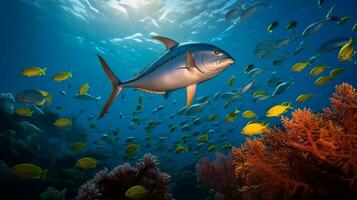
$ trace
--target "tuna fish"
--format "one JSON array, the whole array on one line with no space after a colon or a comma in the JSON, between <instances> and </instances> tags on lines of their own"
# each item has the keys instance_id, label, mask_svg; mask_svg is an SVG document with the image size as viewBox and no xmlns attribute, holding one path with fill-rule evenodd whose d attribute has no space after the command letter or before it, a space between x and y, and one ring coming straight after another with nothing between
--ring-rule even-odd
<instances>
[{"instance_id":1,"label":"tuna fish","mask_svg":"<svg viewBox=\"0 0 357 200\"><path fill-rule=\"evenodd\" d=\"M109 67L104 59L98 55L99 60L106 74L112 82L112 92L100 114L99 119L105 115L109 108L123 88L130 87L152 93L160 94L186 87L187 98L186 107L190 106L193 100L197 84L208 80L216 76L222 72L228 67L232 65L235 61L229 54L215 46L210 44L200 43L187 43L179 44L175 41L171 39L159 36L155 36L152 38L161 42L166 46L167 50L150 64L146 69L139 73L137 77L131 80L123 82L119 80Z\"/></svg>"}]
</instances>

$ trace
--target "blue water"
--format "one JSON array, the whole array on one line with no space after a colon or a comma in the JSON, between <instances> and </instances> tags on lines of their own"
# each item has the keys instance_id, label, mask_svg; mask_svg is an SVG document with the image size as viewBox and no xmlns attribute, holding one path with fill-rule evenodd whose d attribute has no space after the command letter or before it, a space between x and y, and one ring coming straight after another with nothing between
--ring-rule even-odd
<instances>
[{"instance_id":1,"label":"blue water","mask_svg":"<svg viewBox=\"0 0 357 200\"><path fill-rule=\"evenodd\" d=\"M309 59L323 42L336 37L356 37L356 32L352 32L352 27L357 21L356 2L352 0L326 0L321 9L317 7L317 1L306 0L296 1L273 0L261 1L268 5L235 25L231 30L224 32L232 23L224 19L224 15L234 5L236 1L212 1L206 0L184 1L137 0L129 1L102 1L80 0L57 1L35 0L1 1L0 10L0 92L9 92L15 95L25 89L40 89L48 91L54 95L53 102L48 108L64 117L75 117L77 123L87 128L89 135L88 144L91 149L99 148L92 141L101 138L103 134L118 128L120 132L120 140L114 145L101 141L101 146L117 153L118 157L109 158L109 163L113 165L123 162L126 148L125 139L129 136L136 137L135 142L142 147L135 157L140 158L142 154L150 152L161 157L168 157L172 159L169 163L162 162L163 167L174 171L179 166L184 166L188 159L196 160L195 149L197 137L191 134L197 131L202 134L209 130L215 130L206 146L199 150L199 154L213 156L213 152L207 152L206 148L211 144L239 146L245 139L240 131L249 120L242 118L240 114L246 110L254 110L261 119L269 122L270 126L279 125L279 118L272 119L264 117L268 108L286 101L291 101L294 108L308 107L317 112L330 105L329 98L336 84L346 82L357 86L356 72L357 68L352 62L341 62L337 60L338 50L321 55L315 63L299 73L291 72L291 67L297 62ZM87 121L88 115L98 115L111 91L111 86L99 63L96 54L101 54L121 80L129 80L137 72L165 50L163 45L151 39L151 35L159 35L171 38L178 42L201 42L214 44L227 52L235 58L236 63L217 77L198 85L195 97L210 96L209 104L195 116L204 118L212 114L219 114L219 123L217 127L206 121L187 132L178 129L171 134L168 129L169 124L178 124L186 119L192 120L192 116L180 116L176 114L186 103L186 91L182 89L172 92L167 100L161 95L151 94L131 89L124 89L112 106L104 119ZM253 103L252 94L246 92L238 102L225 109L223 100L212 101L212 96L217 92L226 92L240 87L251 80L241 69L248 64L253 64L257 67L262 67L267 70L256 77L257 89L266 90L271 94L274 88L268 87L266 82L272 72L276 71L285 81L296 80L295 84L280 96L271 98L263 103ZM254 48L260 42L272 39L281 39L296 35L298 38L279 50L286 58L281 66L272 66L272 58L261 59L253 55ZM330 7L335 4L334 16L349 16L353 18L345 24L326 23L321 30L309 37L302 38L302 32L309 25L324 18ZM330 66L323 75L327 75L333 67L344 67L345 71L327 84L322 86L314 86L315 79L308 76L312 67L325 64ZM90 86L89 92L95 96L101 96L99 103L76 100L72 98L82 84L88 82ZM168 150L184 135L189 135L189 152L180 155ZM46 76L27 78L21 75L21 70L33 66L48 67ZM135 115L144 120L133 130L128 128L140 96L143 96L144 106L143 112ZM162 124L152 130L151 147L145 148L146 124L151 120L162 120ZM61 71L70 71L74 74L72 79L60 83L52 82L51 77ZM294 103L297 95L313 91L315 97L302 104ZM242 111L233 123L224 123L225 116L237 108ZM291 55L303 39L307 46L299 56ZM267 25L273 21L279 21L279 27L271 33L266 32ZM298 26L294 30L288 31L284 28L289 21L298 21ZM226 82L233 74L237 77L233 86L229 87ZM164 109L153 116L152 112L158 105L163 105ZM169 140L161 144L158 139L163 136L168 136ZM56 111L55 106L63 106L64 110ZM229 138L224 141L219 141L223 134ZM93 129L89 127L93 122L99 129ZM238 1L254 5L255 1ZM63 96L58 92L63 90L69 95ZM119 113L123 113L124 118L119 118ZM81 109L85 110L84 114L79 113ZM176 115L173 119L169 118L172 114ZM163 145L159 150L156 145ZM171 103L177 99L176 105ZM233 128L234 132L227 132Z\"/></svg>"}]
</instances>

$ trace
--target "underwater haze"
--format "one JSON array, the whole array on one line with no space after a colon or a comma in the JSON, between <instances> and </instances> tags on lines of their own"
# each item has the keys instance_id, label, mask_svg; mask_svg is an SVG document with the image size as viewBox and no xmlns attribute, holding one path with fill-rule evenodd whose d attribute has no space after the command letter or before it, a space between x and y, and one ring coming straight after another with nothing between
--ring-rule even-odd
<instances>
[{"instance_id":1,"label":"underwater haze","mask_svg":"<svg viewBox=\"0 0 357 200\"><path fill-rule=\"evenodd\" d=\"M195 200L218 199L353 199L357 198L357 92L357 57L355 53L357 33L357 2L353 0L305 0L295 1L273 0L29 0L11 0L0 3L0 114L0 174L1 199L102 199Z\"/></svg>"}]
</instances>

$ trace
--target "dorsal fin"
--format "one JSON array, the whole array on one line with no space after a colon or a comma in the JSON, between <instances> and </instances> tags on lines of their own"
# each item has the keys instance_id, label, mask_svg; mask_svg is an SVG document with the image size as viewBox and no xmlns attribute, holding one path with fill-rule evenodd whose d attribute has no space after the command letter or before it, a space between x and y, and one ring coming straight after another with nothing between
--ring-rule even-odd
<instances>
[{"instance_id":1,"label":"dorsal fin","mask_svg":"<svg viewBox=\"0 0 357 200\"><path fill-rule=\"evenodd\" d=\"M157 40L161 42L165 45L167 49L170 49L178 45L179 44L175 41L169 38L164 37L160 36L153 36L152 38Z\"/></svg>"}]
</instances>

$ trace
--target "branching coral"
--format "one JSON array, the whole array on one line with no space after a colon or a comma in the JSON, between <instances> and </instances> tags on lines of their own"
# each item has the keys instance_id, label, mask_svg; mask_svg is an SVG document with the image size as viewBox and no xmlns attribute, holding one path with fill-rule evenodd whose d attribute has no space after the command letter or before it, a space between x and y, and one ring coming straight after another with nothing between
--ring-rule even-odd
<instances>
[{"instance_id":1,"label":"branching coral","mask_svg":"<svg viewBox=\"0 0 357 200\"><path fill-rule=\"evenodd\" d=\"M169 184L170 179L169 175L163 173L158 169L156 157L149 154L145 154L142 162L137 163L136 167L132 167L127 163L119 166L115 168L110 172L106 169L99 172L97 174L94 178L83 185L79 191L77 199L82 200L103 200L126 199L125 194L126 190L135 185L142 185L149 191L146 199L151 200L167 200L171 199L171 194Z\"/></svg>"},{"instance_id":2,"label":"branching coral","mask_svg":"<svg viewBox=\"0 0 357 200\"><path fill-rule=\"evenodd\" d=\"M232 199L238 199L238 193L235 188L238 186L238 182L237 182L234 174L234 170L231 157L218 153L216 156L216 160L211 162L209 158L203 158L197 163L196 168L197 173L198 181L207 186L212 187L218 192L217 198L221 199L229 200Z\"/></svg>"},{"instance_id":3,"label":"branching coral","mask_svg":"<svg viewBox=\"0 0 357 200\"><path fill-rule=\"evenodd\" d=\"M323 113L314 114L308 109L297 109L292 114L292 118L283 117L281 119L284 129L275 128L259 139L249 140L240 148L236 148L232 150L233 156L233 163L235 167L236 182L240 183L237 189L240 193L243 199L300 199L304 198L309 199L315 198L334 199L338 198L347 199L357 198L357 95L356 90L350 85L346 83L336 86L336 91L331 99L332 107L325 109Z\"/></svg>"}]
</instances>

